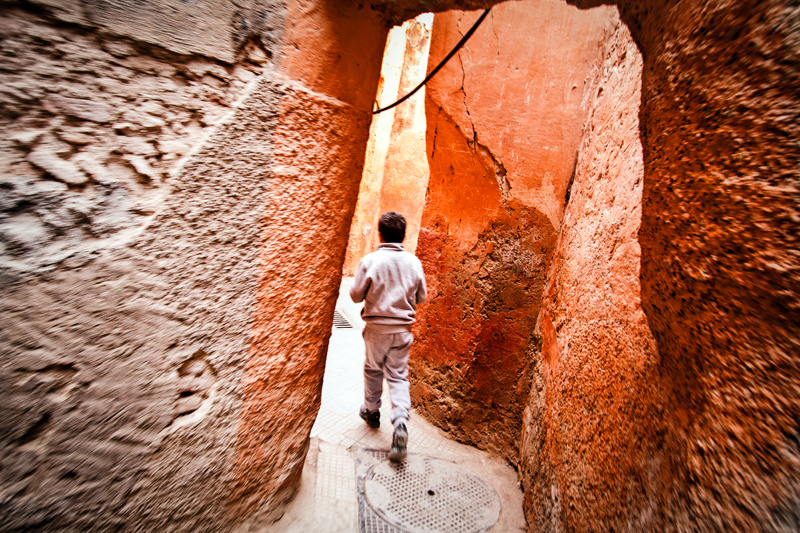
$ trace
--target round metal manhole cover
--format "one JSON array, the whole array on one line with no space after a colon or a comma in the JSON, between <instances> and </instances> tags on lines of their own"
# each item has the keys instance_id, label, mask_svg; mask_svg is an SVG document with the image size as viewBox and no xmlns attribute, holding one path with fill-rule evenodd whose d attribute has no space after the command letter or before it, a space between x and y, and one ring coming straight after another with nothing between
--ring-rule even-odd
<instances>
[{"instance_id":1,"label":"round metal manhole cover","mask_svg":"<svg viewBox=\"0 0 800 533\"><path fill-rule=\"evenodd\" d=\"M494 490L480 478L468 470L450 462L426 457L412 456L400 464L384 461L373 466L364 479L364 494L369 505L384 520L395 527L414 533L477 533L485 531L494 525L499 518L500 502Z\"/></svg>"}]
</instances>

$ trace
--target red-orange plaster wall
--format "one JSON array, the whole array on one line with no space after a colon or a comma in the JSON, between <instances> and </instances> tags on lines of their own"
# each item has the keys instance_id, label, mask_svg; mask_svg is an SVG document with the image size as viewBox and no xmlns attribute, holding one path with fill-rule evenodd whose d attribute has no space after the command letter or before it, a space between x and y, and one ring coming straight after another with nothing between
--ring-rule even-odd
<instances>
[{"instance_id":1,"label":"red-orange plaster wall","mask_svg":"<svg viewBox=\"0 0 800 533\"><path fill-rule=\"evenodd\" d=\"M429 82L426 103L430 180L417 252L426 270L431 296L420 312L412 358L412 398L419 410L457 438L517 459L522 417L532 379L533 357L539 342L535 327L591 97L611 10L601 9L583 12L556 1L527 1L497 5L465 47ZM480 14L454 11L435 15L429 65L436 65Z\"/></svg>"},{"instance_id":2,"label":"red-orange plaster wall","mask_svg":"<svg viewBox=\"0 0 800 533\"><path fill-rule=\"evenodd\" d=\"M670 454L659 437L664 431L665 396L659 369L660 359L640 301L640 249L637 238L641 219L641 201L644 169L638 119L641 85L642 58L626 27L614 16L605 42L603 62L598 66L598 88L591 98L591 112L586 128L539 319L542 338L541 357L537 357L535 377L523 426L523 443L520 454L528 520L534 530L550 529L555 524L571 532L639 528L650 520L648 495L658 491L660 468L668 466Z\"/></svg>"},{"instance_id":3,"label":"red-orange plaster wall","mask_svg":"<svg viewBox=\"0 0 800 533\"><path fill-rule=\"evenodd\" d=\"M650 530L672 527L702 531L796 531L800 520L797 503L800 492L800 453L797 421L800 417L799 298L797 174L800 157L795 146L800 135L800 96L796 90L800 79L797 16L796 5L780 0L734 2L722 0L685 3L619 2L621 15L643 53L641 132L645 167L640 231L642 303L660 355L659 375L670 399L664 417L667 430L661 437L671 449L667 466L654 469L662 481Z\"/></svg>"},{"instance_id":4,"label":"red-orange plaster wall","mask_svg":"<svg viewBox=\"0 0 800 533\"><path fill-rule=\"evenodd\" d=\"M371 104L380 72L380 61L387 30L372 10L365 6L296 1L289 4L280 68L273 91L282 95L277 108L277 124L269 140L273 155L270 167L270 197L265 209L260 256L260 275L254 308L251 346L242 386L244 395L237 437L236 487L230 503L231 514L267 516L294 493L306 455L311 427L320 404L324 367L350 222L355 207L369 127Z\"/></svg>"}]
</instances>

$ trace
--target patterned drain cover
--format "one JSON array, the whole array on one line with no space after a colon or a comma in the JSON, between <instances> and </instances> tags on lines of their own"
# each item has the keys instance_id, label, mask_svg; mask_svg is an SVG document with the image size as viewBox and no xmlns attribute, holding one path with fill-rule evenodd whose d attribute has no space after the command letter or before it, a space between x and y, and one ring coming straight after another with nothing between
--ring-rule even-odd
<instances>
[{"instance_id":1,"label":"patterned drain cover","mask_svg":"<svg viewBox=\"0 0 800 533\"><path fill-rule=\"evenodd\" d=\"M493 489L473 473L455 464L434 458L411 455L402 464L395 464L385 460L374 465L364 478L363 488L366 501L375 513L389 524L401 530L413 533L477 533L485 531L494 525L499 518L500 502Z\"/></svg>"}]
</instances>

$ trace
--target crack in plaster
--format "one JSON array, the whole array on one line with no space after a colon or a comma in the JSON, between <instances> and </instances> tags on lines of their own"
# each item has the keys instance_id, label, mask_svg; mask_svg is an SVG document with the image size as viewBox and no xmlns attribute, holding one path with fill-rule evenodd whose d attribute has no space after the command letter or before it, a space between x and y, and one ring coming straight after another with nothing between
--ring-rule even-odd
<instances>
[{"instance_id":1,"label":"crack in plaster","mask_svg":"<svg viewBox=\"0 0 800 533\"><path fill-rule=\"evenodd\" d=\"M453 123L458 132L464 135L469 148L476 154L478 150L486 154L491 160L493 164L495 176L501 193L501 201L505 206L509 199L511 188L511 184L507 177L507 170L502 163L498 160L487 146L478 142L473 123L473 141L469 140L462 129L451 115L445 114ZM443 107L440 106L437 113L435 129L434 129L430 159L433 160L435 155L436 143L438 132L438 120L443 111Z\"/></svg>"},{"instance_id":2,"label":"crack in plaster","mask_svg":"<svg viewBox=\"0 0 800 533\"><path fill-rule=\"evenodd\" d=\"M507 204L510 195L511 187L509 180L507 178L507 171L502 163L496 158L488 147L482 144L476 142L476 146L486 153L492 161L494 167L496 180L500 189L502 203Z\"/></svg>"},{"instance_id":3,"label":"crack in plaster","mask_svg":"<svg viewBox=\"0 0 800 533\"><path fill-rule=\"evenodd\" d=\"M465 111L469 119L473 137L471 141L467 138L467 144L475 154L479 149L487 154L491 160L494 167L496 180L500 189L502 203L506 204L510 194L511 186L507 176L507 171L502 163L496 158L488 147L478 142L478 136L467 102L467 97L465 89L465 82L466 76L461 51L458 55L462 73L462 77L460 91L462 92ZM435 148L435 137L436 133L434 133L434 150ZM498 38L498 55L499 53L499 36ZM493 32L497 35L493 28ZM431 156L433 158L433 150ZM440 113L442 109L440 106Z\"/></svg>"},{"instance_id":4,"label":"crack in plaster","mask_svg":"<svg viewBox=\"0 0 800 533\"><path fill-rule=\"evenodd\" d=\"M459 62L462 73L462 77L460 90L462 91L464 105L466 113L469 118L473 134L472 142L467 141L468 145L473 152L475 152L477 143L477 133L467 103L467 97L464 86L465 84L465 72L461 50L458 53ZM460 24L463 19L463 17L459 19L458 27L459 35L464 36L460 28Z\"/></svg>"},{"instance_id":5,"label":"crack in plaster","mask_svg":"<svg viewBox=\"0 0 800 533\"><path fill-rule=\"evenodd\" d=\"M461 66L462 74L462 81L460 89L462 93L464 105L466 113L469 118L470 124L472 129L473 137L472 141L467 141L469 147L474 151L476 150L477 140L477 133L467 103L467 97L464 86L465 78L465 72L463 62L461 58L461 54L459 51L459 62Z\"/></svg>"},{"instance_id":6,"label":"crack in plaster","mask_svg":"<svg viewBox=\"0 0 800 533\"><path fill-rule=\"evenodd\" d=\"M432 161L435 155L437 135L438 135L438 117L441 113L442 111L442 107L440 106L438 111L437 114L437 118L435 122L435 129L433 134L432 147L430 158Z\"/></svg>"},{"instance_id":7,"label":"crack in plaster","mask_svg":"<svg viewBox=\"0 0 800 533\"><path fill-rule=\"evenodd\" d=\"M500 54L500 40L495 28L494 21L495 15L494 11L490 11L491 17L491 22L492 30L496 38L497 42L497 47L496 58L499 58Z\"/></svg>"}]
</instances>

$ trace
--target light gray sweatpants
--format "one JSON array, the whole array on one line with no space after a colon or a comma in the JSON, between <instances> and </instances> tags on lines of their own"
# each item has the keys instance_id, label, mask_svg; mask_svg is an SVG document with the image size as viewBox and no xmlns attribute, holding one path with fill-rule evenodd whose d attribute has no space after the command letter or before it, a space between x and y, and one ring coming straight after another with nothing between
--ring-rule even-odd
<instances>
[{"instance_id":1,"label":"light gray sweatpants","mask_svg":"<svg viewBox=\"0 0 800 533\"><path fill-rule=\"evenodd\" d=\"M365 389L365 405L369 411L377 411L381 405L382 388L384 376L388 384L392 408L390 417L392 424L401 419L409 420L410 399L408 373L408 366L409 350L414 337L410 331L405 331L397 333L380 333L366 329L363 332L366 349L366 358L364 367Z\"/></svg>"}]
</instances>

